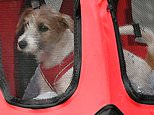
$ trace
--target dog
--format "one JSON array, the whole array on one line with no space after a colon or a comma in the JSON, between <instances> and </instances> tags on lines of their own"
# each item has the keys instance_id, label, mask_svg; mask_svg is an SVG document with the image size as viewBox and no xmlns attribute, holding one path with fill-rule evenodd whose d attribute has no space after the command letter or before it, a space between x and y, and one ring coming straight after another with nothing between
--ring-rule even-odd
<instances>
[{"instance_id":1,"label":"dog","mask_svg":"<svg viewBox=\"0 0 154 115\"><path fill-rule=\"evenodd\" d=\"M69 15L63 14L51 8L51 6L44 5L39 8L40 9L34 9L36 10L30 8L26 9L22 14L20 19L17 25L17 28L16 33L20 33L19 32L23 27L24 29L24 33L19 36L17 44L17 49L22 52L28 54L34 55L35 56L38 63L38 67L36 69L35 73L32 77L31 80L26 89L23 98L24 100L29 99L45 99L54 97L63 93L64 93L69 86L71 82L73 74L74 54L74 21ZM47 76L46 75L46 71L48 72L49 76ZM48 81L47 77L50 79Z\"/></svg>"},{"instance_id":2,"label":"dog","mask_svg":"<svg viewBox=\"0 0 154 115\"><path fill-rule=\"evenodd\" d=\"M154 91L154 33L148 28L140 28L142 36L142 41L147 44L147 50L148 52L146 58L144 59L141 58L127 50L123 49L124 58L126 66L126 69L127 75L133 87L137 92L148 95L152 95L154 94L153 89ZM124 25L126 26L121 26L119 27L119 31L121 35L134 35L134 30L132 25Z\"/></svg>"}]
</instances>

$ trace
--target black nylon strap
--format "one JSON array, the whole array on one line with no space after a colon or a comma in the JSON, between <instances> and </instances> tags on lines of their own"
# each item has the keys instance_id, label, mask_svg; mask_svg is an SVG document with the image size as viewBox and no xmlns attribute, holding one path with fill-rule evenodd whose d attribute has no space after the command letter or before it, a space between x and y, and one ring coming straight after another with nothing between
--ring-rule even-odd
<instances>
[{"instance_id":1,"label":"black nylon strap","mask_svg":"<svg viewBox=\"0 0 154 115\"><path fill-rule=\"evenodd\" d=\"M25 8L33 7L31 8L35 9L39 8L41 5L45 4L45 1L44 0L25 0Z\"/></svg>"},{"instance_id":2,"label":"black nylon strap","mask_svg":"<svg viewBox=\"0 0 154 115\"><path fill-rule=\"evenodd\" d=\"M140 28L139 24L133 24L134 31L135 37L142 37Z\"/></svg>"},{"instance_id":3,"label":"black nylon strap","mask_svg":"<svg viewBox=\"0 0 154 115\"><path fill-rule=\"evenodd\" d=\"M45 1L43 0L31 0L31 5L33 9L36 9L40 8L41 5L45 4Z\"/></svg>"},{"instance_id":4,"label":"black nylon strap","mask_svg":"<svg viewBox=\"0 0 154 115\"><path fill-rule=\"evenodd\" d=\"M59 11L62 3L61 0L58 1L58 0L57 1L57 2L54 0L46 0L48 1L42 0L25 0L25 8L33 7L31 8L36 9L40 8L41 5L46 4L50 4L52 7L53 8ZM62 0L62 1L63 1L64 0Z\"/></svg>"}]
</instances>

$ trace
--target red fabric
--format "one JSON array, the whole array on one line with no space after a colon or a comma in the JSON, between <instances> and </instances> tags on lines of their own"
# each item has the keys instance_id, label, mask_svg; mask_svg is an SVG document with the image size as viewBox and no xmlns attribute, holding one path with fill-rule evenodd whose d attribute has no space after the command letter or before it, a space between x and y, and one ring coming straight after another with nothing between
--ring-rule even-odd
<instances>
[{"instance_id":1,"label":"red fabric","mask_svg":"<svg viewBox=\"0 0 154 115\"><path fill-rule=\"evenodd\" d=\"M14 71L14 55L15 37L16 24L17 24L19 18L19 14L22 2L22 0L11 0L13 1L5 0L1 0L0 3L0 35L2 47L2 63L4 68L5 76L6 74L6 79L8 82L9 87L12 94L13 95L15 95L15 88Z\"/></svg>"},{"instance_id":2,"label":"red fabric","mask_svg":"<svg viewBox=\"0 0 154 115\"><path fill-rule=\"evenodd\" d=\"M22 108L17 107L10 105L4 100L2 92L0 92L0 115L43 115L70 115L68 114L75 115L94 115L99 110L106 105L111 104L115 105L126 115L153 115L154 111L154 105L147 105L138 103L132 100L127 93L122 81L120 69L119 60L115 35L113 24L112 20L110 16L110 12L106 10L108 6L107 0L81 0L82 28L82 64L80 74L80 81L76 90L74 94L66 101L57 106L51 107L47 109L42 109L34 110Z\"/></svg>"},{"instance_id":3,"label":"red fabric","mask_svg":"<svg viewBox=\"0 0 154 115\"><path fill-rule=\"evenodd\" d=\"M49 82L52 86L55 80L58 81L69 69L73 67L74 63L74 53L73 52L63 60L62 63L59 64L53 67L48 69L44 68L43 67L42 65L40 66L43 73L48 82Z\"/></svg>"},{"instance_id":4,"label":"red fabric","mask_svg":"<svg viewBox=\"0 0 154 115\"><path fill-rule=\"evenodd\" d=\"M128 24L132 24L133 22L132 18L131 5L131 0L119 0L117 10L117 14L119 26L122 26ZM143 58L145 58L146 54L147 51L146 46L145 44L140 44L135 42L135 37L131 36L122 36L122 42L124 49L126 49Z\"/></svg>"},{"instance_id":5,"label":"red fabric","mask_svg":"<svg viewBox=\"0 0 154 115\"><path fill-rule=\"evenodd\" d=\"M61 10L60 11L71 16L72 18L73 16L73 5L74 1L72 0L63 0L62 7L61 5Z\"/></svg>"}]
</instances>

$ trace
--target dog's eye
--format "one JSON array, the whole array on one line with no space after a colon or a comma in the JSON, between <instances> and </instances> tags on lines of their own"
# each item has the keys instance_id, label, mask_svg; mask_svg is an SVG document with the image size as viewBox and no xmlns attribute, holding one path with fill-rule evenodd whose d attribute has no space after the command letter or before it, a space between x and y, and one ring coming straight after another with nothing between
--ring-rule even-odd
<instances>
[{"instance_id":1,"label":"dog's eye","mask_svg":"<svg viewBox=\"0 0 154 115\"><path fill-rule=\"evenodd\" d=\"M26 28L29 26L29 22L25 22L24 24L24 28L25 26Z\"/></svg>"},{"instance_id":2,"label":"dog's eye","mask_svg":"<svg viewBox=\"0 0 154 115\"><path fill-rule=\"evenodd\" d=\"M26 25L29 26L29 22L27 22Z\"/></svg>"},{"instance_id":3,"label":"dog's eye","mask_svg":"<svg viewBox=\"0 0 154 115\"><path fill-rule=\"evenodd\" d=\"M49 30L49 28L43 24L39 24L38 28L40 32L45 32Z\"/></svg>"}]
</instances>

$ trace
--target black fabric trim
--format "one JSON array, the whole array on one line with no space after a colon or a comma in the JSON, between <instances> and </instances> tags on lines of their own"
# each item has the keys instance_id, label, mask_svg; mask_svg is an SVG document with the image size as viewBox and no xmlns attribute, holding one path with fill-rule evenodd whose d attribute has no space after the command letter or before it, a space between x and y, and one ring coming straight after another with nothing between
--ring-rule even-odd
<instances>
[{"instance_id":1,"label":"black fabric trim","mask_svg":"<svg viewBox=\"0 0 154 115\"><path fill-rule=\"evenodd\" d=\"M34 9L39 9L41 5L45 4L45 0L31 0L31 7Z\"/></svg>"},{"instance_id":2,"label":"black fabric trim","mask_svg":"<svg viewBox=\"0 0 154 115\"><path fill-rule=\"evenodd\" d=\"M40 6L46 3L45 2L44 0L25 0L25 8L33 7L32 6L31 1L38 1L40 5Z\"/></svg>"},{"instance_id":3,"label":"black fabric trim","mask_svg":"<svg viewBox=\"0 0 154 115\"><path fill-rule=\"evenodd\" d=\"M125 115L117 108L119 107L114 106L116 105L111 104L109 105L107 105L105 106L96 113L95 115Z\"/></svg>"},{"instance_id":4,"label":"black fabric trim","mask_svg":"<svg viewBox=\"0 0 154 115\"><path fill-rule=\"evenodd\" d=\"M65 93L58 96L54 98L50 99L33 101L34 100L29 101L25 101L15 97L11 96L10 92L8 88L7 83L5 80L5 76L4 74L3 67L0 67L0 83L0 87L5 98L8 103L17 106L27 108L37 109L41 109L55 106L63 103L69 99L74 93L76 90L77 89L80 76L81 60L81 34L82 36L81 29L81 17L80 4L80 0L74 0L74 48L75 46L74 51L75 56L74 63L74 70L73 74L74 74L72 81L70 85ZM0 66L2 65L2 62L1 62L0 62ZM0 53L0 60L1 61L1 55ZM31 104L31 102L33 103L35 104ZM30 5L26 6L29 7L29 6ZM26 0L29 1L31 0ZM1 50L0 52L1 54Z\"/></svg>"},{"instance_id":5,"label":"black fabric trim","mask_svg":"<svg viewBox=\"0 0 154 115\"><path fill-rule=\"evenodd\" d=\"M121 41L120 37L121 38L119 31L119 28L118 23L116 17L116 9L115 5L117 5L118 0L108 0L108 4L111 6L109 7L112 18L114 28L115 32L116 39L118 52L120 65L122 79L126 90L129 96L135 101L139 103L153 105L154 103L154 96L150 95L145 95L141 93L137 93L132 86L130 80L128 78L126 71L126 67L124 59L123 50Z\"/></svg>"},{"instance_id":6,"label":"black fabric trim","mask_svg":"<svg viewBox=\"0 0 154 115\"><path fill-rule=\"evenodd\" d=\"M135 37L142 37L139 24L133 24L134 31Z\"/></svg>"}]
</instances>

